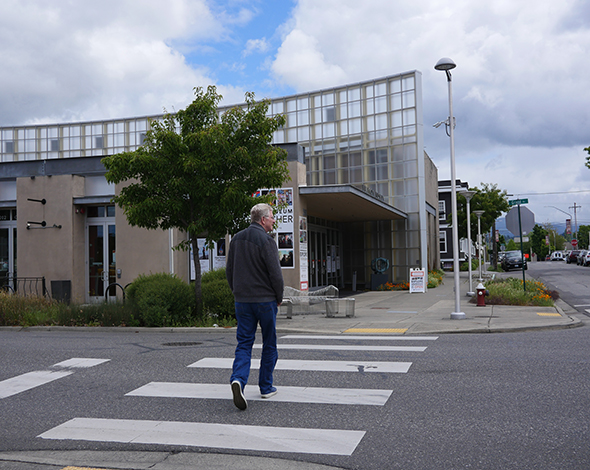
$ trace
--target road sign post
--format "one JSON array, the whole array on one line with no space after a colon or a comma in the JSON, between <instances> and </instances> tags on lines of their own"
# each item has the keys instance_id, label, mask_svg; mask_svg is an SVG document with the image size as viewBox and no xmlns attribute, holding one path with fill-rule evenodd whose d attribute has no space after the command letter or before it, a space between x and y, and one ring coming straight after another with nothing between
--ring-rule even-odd
<instances>
[{"instance_id":1,"label":"road sign post","mask_svg":"<svg viewBox=\"0 0 590 470\"><path fill-rule=\"evenodd\" d=\"M523 289L526 293L526 288L525 265L525 260L523 246L522 220L521 213L521 204L526 204L529 202L526 198L524 199L520 199L508 201L510 206L517 206L518 214L519 233L520 239L521 263L522 267L523 285Z\"/></svg>"}]
</instances>

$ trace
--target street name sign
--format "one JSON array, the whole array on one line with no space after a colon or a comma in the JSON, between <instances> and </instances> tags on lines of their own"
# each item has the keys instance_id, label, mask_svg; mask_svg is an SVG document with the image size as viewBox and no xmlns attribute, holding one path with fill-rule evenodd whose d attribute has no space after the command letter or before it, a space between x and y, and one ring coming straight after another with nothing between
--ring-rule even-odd
<instances>
[{"instance_id":1,"label":"street name sign","mask_svg":"<svg viewBox=\"0 0 590 470\"><path fill-rule=\"evenodd\" d=\"M523 204L528 204L529 200L525 198L526 199L521 199L513 200L509 201L509 206L511 206Z\"/></svg>"}]
</instances>

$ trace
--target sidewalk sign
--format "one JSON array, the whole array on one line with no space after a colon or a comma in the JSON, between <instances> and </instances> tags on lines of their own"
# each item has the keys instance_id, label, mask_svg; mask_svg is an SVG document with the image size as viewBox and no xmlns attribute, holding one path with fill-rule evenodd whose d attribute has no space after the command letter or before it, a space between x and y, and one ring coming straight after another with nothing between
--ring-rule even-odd
<instances>
[{"instance_id":1,"label":"sidewalk sign","mask_svg":"<svg viewBox=\"0 0 590 470\"><path fill-rule=\"evenodd\" d=\"M410 269L410 284L409 282L410 293L416 292L420 292L425 293L427 284L426 277L426 270L423 268L419 269Z\"/></svg>"}]
</instances>

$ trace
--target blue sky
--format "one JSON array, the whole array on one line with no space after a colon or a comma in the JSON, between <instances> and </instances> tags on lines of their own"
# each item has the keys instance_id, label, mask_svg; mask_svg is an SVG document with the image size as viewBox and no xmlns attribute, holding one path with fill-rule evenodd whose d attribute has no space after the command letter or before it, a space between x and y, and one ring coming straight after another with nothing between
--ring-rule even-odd
<instances>
[{"instance_id":1,"label":"blue sky","mask_svg":"<svg viewBox=\"0 0 590 470\"><path fill-rule=\"evenodd\" d=\"M489 0L485 2L425 0L274 0L102 0L98 2L72 2L68 0L2 0L0 8L0 126L109 119L156 114L186 107L193 99L193 87L216 85L228 104L242 103L245 91L255 91L257 98L276 97L356 82L412 70L422 72L425 146L442 179L450 178L449 145L444 129L431 127L448 116L446 77L432 67L442 57L450 57L458 64L453 74L457 177L476 187L489 182L517 196L528 197L537 222L561 221L566 215L550 206L569 212L574 203L582 207L577 213L579 223L590 224L590 170L586 168L584 147L590 146L590 86L590 3L586 0Z\"/></svg>"}]
</instances>

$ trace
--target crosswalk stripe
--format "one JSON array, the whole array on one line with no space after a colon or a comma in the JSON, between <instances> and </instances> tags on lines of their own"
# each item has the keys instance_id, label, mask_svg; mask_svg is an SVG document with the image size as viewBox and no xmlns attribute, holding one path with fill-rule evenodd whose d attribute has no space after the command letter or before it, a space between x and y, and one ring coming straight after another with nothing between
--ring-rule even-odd
<instances>
[{"instance_id":1,"label":"crosswalk stripe","mask_svg":"<svg viewBox=\"0 0 590 470\"><path fill-rule=\"evenodd\" d=\"M406 336L384 335L380 336L346 335L287 335L279 337L282 339L304 339L333 340L369 340L390 341L388 340L402 341L409 340L420 341L437 340L439 336Z\"/></svg>"},{"instance_id":2,"label":"crosswalk stripe","mask_svg":"<svg viewBox=\"0 0 590 470\"><path fill-rule=\"evenodd\" d=\"M365 431L253 426L205 423L138 420L82 418L75 418L38 436L44 439L151 444L201 447L278 452L337 455L351 455L365 434Z\"/></svg>"},{"instance_id":3,"label":"crosswalk stripe","mask_svg":"<svg viewBox=\"0 0 590 470\"><path fill-rule=\"evenodd\" d=\"M0 382L0 399L6 398L53 381L69 375L73 373L72 371L32 371Z\"/></svg>"},{"instance_id":4,"label":"crosswalk stripe","mask_svg":"<svg viewBox=\"0 0 590 470\"><path fill-rule=\"evenodd\" d=\"M370 405L383 406L392 394L392 390L368 389L350 389L280 386L278 394L268 399L262 399L257 387L246 387L244 391L245 398L250 401L258 400L297 403L333 404L350 405ZM126 394L126 396L182 398L220 399L231 400L232 396L229 384L208 384L186 383L152 382Z\"/></svg>"},{"instance_id":5,"label":"crosswalk stripe","mask_svg":"<svg viewBox=\"0 0 590 470\"><path fill-rule=\"evenodd\" d=\"M306 344L278 344L278 350L296 349L301 350L323 350L346 351L369 351L392 352L423 352L428 348L419 346L375 346L367 345L369 346L349 345L328 345L324 344L320 345ZM253 349L262 349L262 344L254 344Z\"/></svg>"},{"instance_id":6,"label":"crosswalk stripe","mask_svg":"<svg viewBox=\"0 0 590 470\"><path fill-rule=\"evenodd\" d=\"M293 360L279 359L274 370L281 370L343 372L372 372L395 373L407 373L412 363L410 362L391 362L349 361L324 361L302 360ZM231 369L233 364L233 358L204 358L186 367L205 368L214 368ZM260 360L252 359L251 364L251 369L258 369Z\"/></svg>"},{"instance_id":7,"label":"crosswalk stripe","mask_svg":"<svg viewBox=\"0 0 590 470\"><path fill-rule=\"evenodd\" d=\"M6 398L25 391L45 384L69 375L75 373L71 370L60 371L45 370L41 371L34 371L10 378L0 382L0 399ZM81 368L86 368L101 364L111 359L75 358L74 358L55 364L51 367L66 369Z\"/></svg>"},{"instance_id":8,"label":"crosswalk stripe","mask_svg":"<svg viewBox=\"0 0 590 470\"><path fill-rule=\"evenodd\" d=\"M88 368L105 363L110 361L110 359L105 359L83 358L71 358L71 359L57 363L51 367L72 368Z\"/></svg>"}]
</instances>

